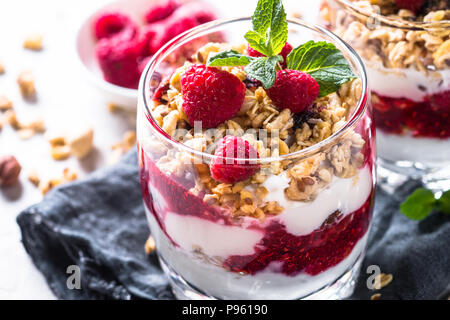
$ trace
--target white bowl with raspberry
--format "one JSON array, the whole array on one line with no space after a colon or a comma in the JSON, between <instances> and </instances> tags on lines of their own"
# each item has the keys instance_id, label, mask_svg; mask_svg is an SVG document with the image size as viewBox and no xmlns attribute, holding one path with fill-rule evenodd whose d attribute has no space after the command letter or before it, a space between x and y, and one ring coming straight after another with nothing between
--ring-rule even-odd
<instances>
[{"instance_id":1,"label":"white bowl with raspberry","mask_svg":"<svg viewBox=\"0 0 450 320\"><path fill-rule=\"evenodd\" d=\"M173 37L195 26L216 19L215 10L209 5L197 0L188 1L184 0L121 0L109 4L98 9L84 21L77 32L76 43L77 56L83 70L89 80L113 103L132 109L136 109L137 99L137 88L141 72L150 58L161 47Z\"/></svg>"}]
</instances>

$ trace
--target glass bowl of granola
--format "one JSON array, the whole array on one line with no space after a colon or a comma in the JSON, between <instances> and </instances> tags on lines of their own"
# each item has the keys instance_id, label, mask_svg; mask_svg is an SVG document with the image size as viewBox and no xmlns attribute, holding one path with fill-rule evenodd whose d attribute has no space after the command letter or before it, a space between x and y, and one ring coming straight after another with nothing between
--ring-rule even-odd
<instances>
[{"instance_id":1,"label":"glass bowl of granola","mask_svg":"<svg viewBox=\"0 0 450 320\"><path fill-rule=\"evenodd\" d=\"M450 0L413 0L409 1L395 0L348 1L344 0L324 0L321 10L321 17L328 28L349 43L361 56L365 62L372 91L372 99L377 130L378 151L381 166L402 175L422 178L426 181L440 181L443 186L450 177Z\"/></svg>"},{"instance_id":2,"label":"glass bowl of granola","mask_svg":"<svg viewBox=\"0 0 450 320\"><path fill-rule=\"evenodd\" d=\"M140 179L146 213L162 267L168 276L175 295L182 299L259 299L344 298L351 294L364 254L372 213L375 182L375 141L370 99L364 67L356 52L329 31L297 20L286 20L281 2L274 1L272 22L264 23L257 8L253 17L208 23L177 37L154 56L145 69L140 83L137 122ZM173 62L175 56L203 36L222 33L224 42L199 44L188 60ZM266 32L269 24L272 32Z\"/></svg>"}]
</instances>

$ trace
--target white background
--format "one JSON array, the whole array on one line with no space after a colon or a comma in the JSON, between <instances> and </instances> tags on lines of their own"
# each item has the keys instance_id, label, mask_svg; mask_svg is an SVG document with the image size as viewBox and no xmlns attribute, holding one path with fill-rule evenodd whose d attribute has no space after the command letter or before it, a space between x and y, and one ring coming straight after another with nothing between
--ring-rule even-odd
<instances>
[{"instance_id":1,"label":"white background","mask_svg":"<svg viewBox=\"0 0 450 320\"><path fill-rule=\"evenodd\" d=\"M75 168L81 176L106 164L112 143L120 141L125 130L134 130L134 118L111 114L106 107L109 99L96 90L86 78L77 62L75 50L75 35L78 28L87 16L110 1L98 0L81 1L69 0L0 0L0 61L5 65L6 73L0 76L0 95L5 93L13 102L20 121L39 115L43 117L49 132L72 126L92 126L94 130L94 139L95 149L83 162L73 159L57 162L50 157L50 147L44 135L38 135L27 141L21 141L9 126L5 126L0 133L0 155L12 154L17 157L23 168L19 183L16 187L0 190L0 299L55 299L42 276L32 263L22 246L20 232L15 219L21 210L41 200L41 193L26 179L26 171L36 169L42 177L58 176L65 167ZM257 0L209 0L217 7L221 17L229 17L251 15ZM22 99L16 81L17 74L25 69L32 70L36 78L37 102L27 102ZM297 12L302 13L306 20L314 21L318 0L284 0L288 15ZM25 35L36 32L44 34L44 51L34 52L21 48Z\"/></svg>"}]
</instances>

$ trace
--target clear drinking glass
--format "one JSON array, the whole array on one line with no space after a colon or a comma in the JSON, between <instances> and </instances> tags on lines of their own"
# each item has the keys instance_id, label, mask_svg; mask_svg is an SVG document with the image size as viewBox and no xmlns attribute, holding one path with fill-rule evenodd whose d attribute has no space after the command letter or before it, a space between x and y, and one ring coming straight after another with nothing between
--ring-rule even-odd
<instances>
[{"instance_id":1,"label":"clear drinking glass","mask_svg":"<svg viewBox=\"0 0 450 320\"><path fill-rule=\"evenodd\" d=\"M362 58L366 67L372 91L372 100L377 131L377 141L379 162L387 178L392 172L405 176L419 178L436 189L450 189L450 22L444 10L430 14L421 22L412 21L407 11L399 12L405 19L383 15L367 2L353 2L345 0L325 0L322 5L320 16L326 26L354 48Z\"/></svg>"},{"instance_id":2,"label":"clear drinking glass","mask_svg":"<svg viewBox=\"0 0 450 320\"><path fill-rule=\"evenodd\" d=\"M297 20L288 22L290 31L288 41L295 46L312 39L332 42L343 52L360 80L357 95L351 103L348 121L323 141L300 151L275 157L249 159L260 166L260 172L265 174L265 180L248 186L248 193L266 189L267 212L279 210L277 215L266 215L265 219L233 215L226 202L219 204L211 199L203 187L211 182L208 165L215 156L192 148L173 139L159 125L152 113L155 96L160 99L158 88L164 79L183 63L179 56L188 56L207 41L220 38L229 43L242 43L244 33L252 27L250 17L224 21L217 21L200 26L175 38L155 55L146 67L140 82L137 120L138 148L141 186L149 225L156 244L158 257L177 297L181 299L296 299L307 298L330 299L344 298L351 294L364 254L372 213L375 182L375 132L364 66L355 52L329 31ZM303 201L293 201L286 198L285 191L289 186L285 175L272 173L274 167L312 166L313 164L322 169L296 182L306 192L318 191L314 198ZM243 190L234 190L234 185L230 190L242 198ZM251 207L252 197L243 199Z\"/></svg>"}]
</instances>

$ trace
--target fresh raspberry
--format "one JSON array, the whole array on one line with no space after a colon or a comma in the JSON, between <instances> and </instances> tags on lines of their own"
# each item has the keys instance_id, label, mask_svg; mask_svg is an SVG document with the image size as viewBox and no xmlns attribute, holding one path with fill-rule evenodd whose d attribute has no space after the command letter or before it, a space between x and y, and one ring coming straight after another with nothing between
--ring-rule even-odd
<instances>
[{"instance_id":1,"label":"fresh raspberry","mask_svg":"<svg viewBox=\"0 0 450 320\"><path fill-rule=\"evenodd\" d=\"M212 128L235 116L240 109L243 103L246 89L244 84L239 78L228 72L216 68L198 64L194 64L189 67L181 77L181 84L183 100L183 109L192 127L195 121L201 121L204 128Z\"/></svg>"},{"instance_id":2,"label":"fresh raspberry","mask_svg":"<svg viewBox=\"0 0 450 320\"><path fill-rule=\"evenodd\" d=\"M98 40L110 37L117 34L125 29L129 29L136 33L137 27L135 23L127 16L119 12L107 12L100 15L94 23L94 31L95 35Z\"/></svg>"},{"instance_id":3,"label":"fresh raspberry","mask_svg":"<svg viewBox=\"0 0 450 320\"><path fill-rule=\"evenodd\" d=\"M165 19L174 13L174 11L181 5L178 1L172 0L168 0L170 1L160 1L151 5L150 6L144 14L145 20L148 23L153 23Z\"/></svg>"},{"instance_id":4,"label":"fresh raspberry","mask_svg":"<svg viewBox=\"0 0 450 320\"><path fill-rule=\"evenodd\" d=\"M293 47L287 42L286 42L279 55L281 55L283 58L284 59L282 64L283 68L286 68L286 59L288 54L292 51ZM249 56L254 57L261 57L265 56L256 50L247 45L247 52Z\"/></svg>"},{"instance_id":5,"label":"fresh raspberry","mask_svg":"<svg viewBox=\"0 0 450 320\"><path fill-rule=\"evenodd\" d=\"M395 0L395 2L398 8L401 9L406 9L411 11L415 13L419 12L419 11L422 7L426 1L424 0Z\"/></svg>"},{"instance_id":6,"label":"fresh raspberry","mask_svg":"<svg viewBox=\"0 0 450 320\"><path fill-rule=\"evenodd\" d=\"M183 5L175 11L173 17L170 19L179 19L185 17L191 17L195 21L196 25L202 24L218 19L214 11L213 7L212 7L206 3L199 1L196 2L190 2Z\"/></svg>"},{"instance_id":7,"label":"fresh raspberry","mask_svg":"<svg viewBox=\"0 0 450 320\"><path fill-rule=\"evenodd\" d=\"M169 17L164 20L152 24L147 27L147 32L153 32L153 36L149 38L149 54L153 54L173 38L178 35L186 31L199 25L216 19L216 15L214 13L212 8L202 3L192 2L184 5L175 10L175 12Z\"/></svg>"},{"instance_id":8,"label":"fresh raspberry","mask_svg":"<svg viewBox=\"0 0 450 320\"><path fill-rule=\"evenodd\" d=\"M142 57L144 49L143 44L139 37L133 36L131 31L124 31L119 34L110 38L101 39L96 46L96 54L99 64L104 76L105 80L111 83L128 88L137 88L140 76L140 73L138 64Z\"/></svg>"},{"instance_id":9,"label":"fresh raspberry","mask_svg":"<svg viewBox=\"0 0 450 320\"><path fill-rule=\"evenodd\" d=\"M234 183L248 179L259 170L259 166L256 162L242 159L254 159L259 158L257 150L245 140L239 137L231 136L227 136L219 141L215 154L216 157L212 159L210 167L211 175L215 180L225 183ZM232 160L224 158L236 158Z\"/></svg>"},{"instance_id":10,"label":"fresh raspberry","mask_svg":"<svg viewBox=\"0 0 450 320\"><path fill-rule=\"evenodd\" d=\"M148 56L143 58L139 61L138 66L138 70L141 75L144 70L148 62L150 61L151 57L152 56Z\"/></svg>"},{"instance_id":11,"label":"fresh raspberry","mask_svg":"<svg viewBox=\"0 0 450 320\"><path fill-rule=\"evenodd\" d=\"M295 70L286 69L284 70L277 71L275 84L267 91L269 96L276 106L282 109L289 108L293 113L302 112L312 105L313 101L318 97L319 91L319 84L308 74Z\"/></svg>"}]
</instances>

